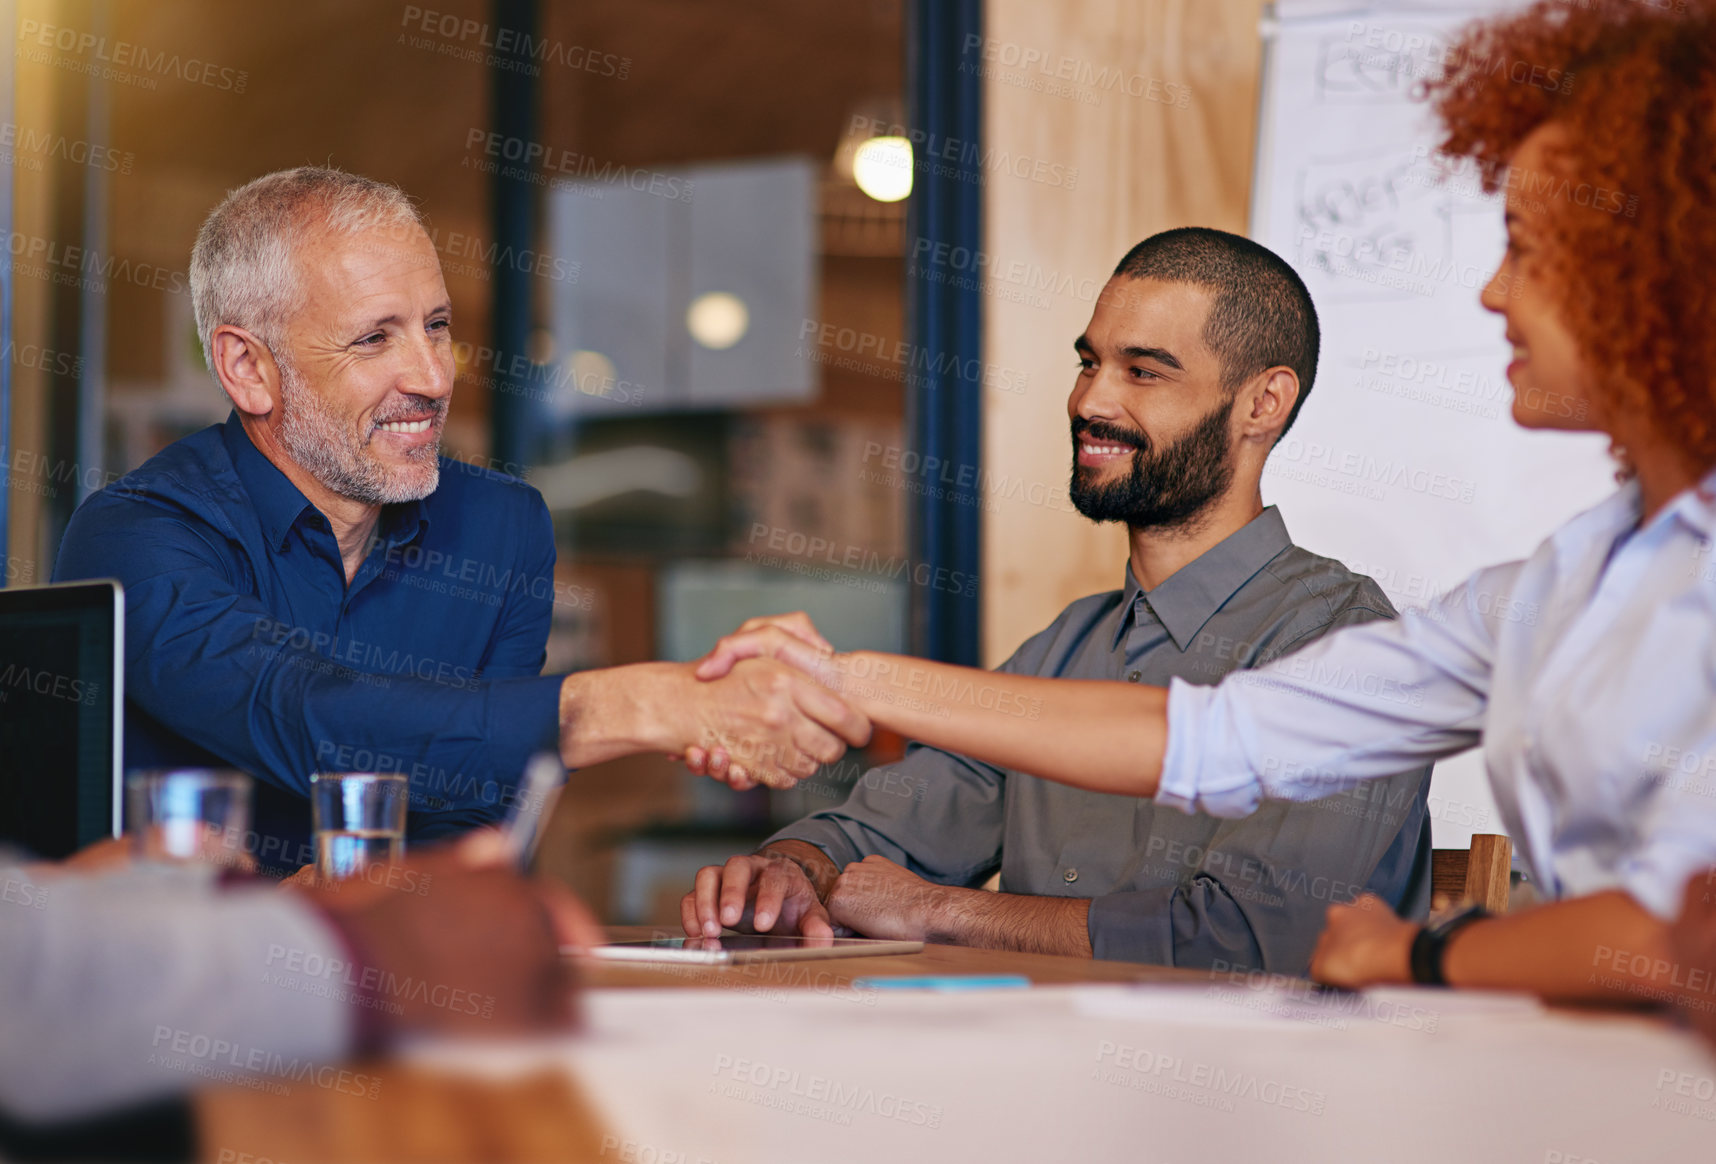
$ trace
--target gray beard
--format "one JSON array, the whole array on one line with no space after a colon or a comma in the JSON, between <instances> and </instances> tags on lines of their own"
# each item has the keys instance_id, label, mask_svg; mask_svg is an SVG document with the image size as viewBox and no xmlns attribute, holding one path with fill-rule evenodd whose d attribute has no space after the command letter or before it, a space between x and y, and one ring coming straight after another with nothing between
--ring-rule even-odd
<instances>
[{"instance_id":1,"label":"gray beard","mask_svg":"<svg viewBox=\"0 0 1716 1164\"><path fill-rule=\"evenodd\" d=\"M385 505L422 499L433 493L439 484L438 440L410 454L415 463L404 469L388 469L308 387L293 363L276 357L281 373L282 415L278 439L293 460L332 493L366 505Z\"/></svg>"}]
</instances>

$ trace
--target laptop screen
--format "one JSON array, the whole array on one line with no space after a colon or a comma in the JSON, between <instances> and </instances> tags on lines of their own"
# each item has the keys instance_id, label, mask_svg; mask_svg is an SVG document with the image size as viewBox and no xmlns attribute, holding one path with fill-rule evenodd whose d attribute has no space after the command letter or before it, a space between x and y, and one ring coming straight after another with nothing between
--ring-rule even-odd
<instances>
[{"instance_id":1,"label":"laptop screen","mask_svg":"<svg viewBox=\"0 0 1716 1164\"><path fill-rule=\"evenodd\" d=\"M0 590L0 844L20 848L42 858L63 858L86 844L118 833L122 691L123 594L116 582L91 582Z\"/></svg>"}]
</instances>

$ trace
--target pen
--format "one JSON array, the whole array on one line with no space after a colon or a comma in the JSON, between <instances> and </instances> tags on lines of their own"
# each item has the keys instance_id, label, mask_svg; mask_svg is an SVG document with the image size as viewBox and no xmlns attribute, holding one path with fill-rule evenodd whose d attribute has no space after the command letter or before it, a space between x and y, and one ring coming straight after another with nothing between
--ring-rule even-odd
<instances>
[{"instance_id":1,"label":"pen","mask_svg":"<svg viewBox=\"0 0 1716 1164\"><path fill-rule=\"evenodd\" d=\"M539 839L540 821L550 813L566 778L565 771L554 754L543 752L534 756L527 766L519 791L520 795L502 829L515 859L521 868L527 867Z\"/></svg>"}]
</instances>

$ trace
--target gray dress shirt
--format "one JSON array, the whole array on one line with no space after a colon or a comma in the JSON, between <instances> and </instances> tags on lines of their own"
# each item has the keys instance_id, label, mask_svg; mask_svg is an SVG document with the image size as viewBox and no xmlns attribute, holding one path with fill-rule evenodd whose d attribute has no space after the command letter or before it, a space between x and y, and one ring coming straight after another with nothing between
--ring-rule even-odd
<instances>
[{"instance_id":1,"label":"gray dress shirt","mask_svg":"<svg viewBox=\"0 0 1716 1164\"><path fill-rule=\"evenodd\" d=\"M1407 917L1425 916L1430 892L1429 768L1418 768L1312 803L1266 803L1252 816L1227 820L1160 807L1150 800L1079 790L917 744L900 762L865 774L844 804L814 813L770 838L804 840L824 850L838 867L878 853L937 883L977 887L999 868L1002 893L1090 898L1089 935L1095 957L1188 967L1245 968L1304 974L1329 905L1374 891ZM1171 678L1212 685L1229 671L1275 660L1333 629L1393 617L1394 610L1374 580L1293 545L1279 513L1272 507L1146 594L1127 567L1124 589L1080 599L1000 666L1001 672L1166 685Z\"/></svg>"}]
</instances>

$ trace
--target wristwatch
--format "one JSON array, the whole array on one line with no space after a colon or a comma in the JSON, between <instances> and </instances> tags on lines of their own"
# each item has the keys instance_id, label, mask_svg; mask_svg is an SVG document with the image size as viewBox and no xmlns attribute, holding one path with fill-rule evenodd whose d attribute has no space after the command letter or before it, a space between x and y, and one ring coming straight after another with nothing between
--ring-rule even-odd
<instances>
[{"instance_id":1,"label":"wristwatch","mask_svg":"<svg viewBox=\"0 0 1716 1164\"><path fill-rule=\"evenodd\" d=\"M1421 985L1448 986L1442 970L1447 945L1455 934L1472 923L1493 916L1482 905L1470 904L1421 928L1413 940L1410 953L1410 968L1413 982Z\"/></svg>"}]
</instances>

